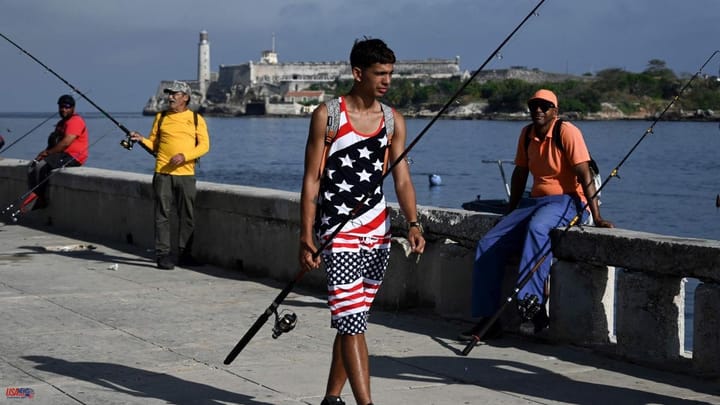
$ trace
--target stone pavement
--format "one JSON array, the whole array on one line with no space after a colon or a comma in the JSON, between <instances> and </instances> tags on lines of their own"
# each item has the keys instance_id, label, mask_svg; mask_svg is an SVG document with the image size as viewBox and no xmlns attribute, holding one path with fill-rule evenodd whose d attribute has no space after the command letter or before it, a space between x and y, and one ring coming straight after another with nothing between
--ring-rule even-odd
<instances>
[{"instance_id":1,"label":"stone pavement","mask_svg":"<svg viewBox=\"0 0 720 405\"><path fill-rule=\"evenodd\" d=\"M274 340L271 336L272 318L231 365L225 367L222 360L285 284L267 280L248 279L239 272L208 266L168 271L155 269L150 253L129 245L111 244L49 233L53 228L34 229L15 225L0 226L0 384L5 391L0 403L65 404L319 404L326 380L333 332L329 327L329 315L321 292L296 288L280 308L294 311L299 317L296 329ZM458 355L463 346L452 338L470 324L414 312L374 311L367 336L371 355L372 390L375 404L651 404L706 403L720 404L719 382L653 370L603 357L579 348L551 345L512 335L476 348L467 358ZM34 398L16 399L17 388L32 388ZM343 395L348 405L354 403L348 387Z\"/></svg>"}]
</instances>

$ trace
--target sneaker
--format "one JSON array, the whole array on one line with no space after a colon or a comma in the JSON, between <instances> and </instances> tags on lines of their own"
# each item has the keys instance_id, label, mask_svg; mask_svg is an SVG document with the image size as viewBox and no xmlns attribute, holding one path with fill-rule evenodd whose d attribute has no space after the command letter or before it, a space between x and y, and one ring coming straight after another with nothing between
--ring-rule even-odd
<instances>
[{"instance_id":1,"label":"sneaker","mask_svg":"<svg viewBox=\"0 0 720 405\"><path fill-rule=\"evenodd\" d=\"M157 262L157 268L161 269L168 270L174 269L174 263L170 255L163 255L158 257Z\"/></svg>"},{"instance_id":2,"label":"sneaker","mask_svg":"<svg viewBox=\"0 0 720 405\"><path fill-rule=\"evenodd\" d=\"M545 330L549 327L549 318L544 308L543 308L533 317L532 321L534 328L534 334L538 334Z\"/></svg>"},{"instance_id":3,"label":"sneaker","mask_svg":"<svg viewBox=\"0 0 720 405\"><path fill-rule=\"evenodd\" d=\"M345 403L340 397L326 396L323 400L320 405L345 405Z\"/></svg>"},{"instance_id":4,"label":"sneaker","mask_svg":"<svg viewBox=\"0 0 720 405\"><path fill-rule=\"evenodd\" d=\"M483 329L490 318L482 318L474 327L466 331L462 332L458 335L458 340L467 342L472 341L477 334ZM499 319L494 322L480 339L482 341L484 341L499 338L502 334L503 330L502 325Z\"/></svg>"}]
</instances>

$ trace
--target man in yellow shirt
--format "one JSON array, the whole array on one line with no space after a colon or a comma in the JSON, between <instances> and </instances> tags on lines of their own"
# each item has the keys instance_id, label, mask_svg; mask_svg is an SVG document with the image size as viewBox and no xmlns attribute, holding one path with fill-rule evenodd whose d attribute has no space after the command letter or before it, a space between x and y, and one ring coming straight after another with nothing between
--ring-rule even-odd
<instances>
[{"instance_id":1,"label":"man in yellow shirt","mask_svg":"<svg viewBox=\"0 0 720 405\"><path fill-rule=\"evenodd\" d=\"M175 81L163 91L168 96L168 110L156 115L149 137L145 138L139 133L134 131L130 133L131 140L142 144L145 149L151 152L157 157L153 179L153 188L155 196L155 247L157 259L157 267L161 269L174 269L175 262L171 254L170 229L169 215L174 200L176 204L177 215L179 220L177 245L179 250L178 264L187 266L198 265L191 255L194 229L194 202L196 193L195 165L198 158L209 152L209 137L205 121L202 117L188 108L191 96L190 86L186 82Z\"/></svg>"}]
</instances>

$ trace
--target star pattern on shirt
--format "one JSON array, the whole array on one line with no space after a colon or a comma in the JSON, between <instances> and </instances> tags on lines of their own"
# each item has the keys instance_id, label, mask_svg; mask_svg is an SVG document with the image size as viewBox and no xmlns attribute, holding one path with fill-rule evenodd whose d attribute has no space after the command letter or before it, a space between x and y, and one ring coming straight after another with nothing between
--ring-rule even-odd
<instances>
[{"instance_id":1,"label":"star pattern on shirt","mask_svg":"<svg viewBox=\"0 0 720 405\"><path fill-rule=\"evenodd\" d=\"M340 158L340 160L342 163L341 167L353 167L353 163L354 163L357 161L350 158L349 155L345 155L345 156Z\"/></svg>"},{"instance_id":2,"label":"star pattern on shirt","mask_svg":"<svg viewBox=\"0 0 720 405\"><path fill-rule=\"evenodd\" d=\"M363 171L357 174L359 178L360 182L369 182L371 181L370 178L372 174L363 169Z\"/></svg>"},{"instance_id":3,"label":"star pattern on shirt","mask_svg":"<svg viewBox=\"0 0 720 405\"><path fill-rule=\"evenodd\" d=\"M385 154L385 148L388 143L386 133L382 133L369 138L360 138L355 142L350 142L341 149L332 151L326 161L325 175L321 181L322 195L321 201L322 209L322 215L318 217L318 224L325 229L330 229L346 220L348 215L359 216L382 201L382 183L384 163L382 158Z\"/></svg>"}]
</instances>

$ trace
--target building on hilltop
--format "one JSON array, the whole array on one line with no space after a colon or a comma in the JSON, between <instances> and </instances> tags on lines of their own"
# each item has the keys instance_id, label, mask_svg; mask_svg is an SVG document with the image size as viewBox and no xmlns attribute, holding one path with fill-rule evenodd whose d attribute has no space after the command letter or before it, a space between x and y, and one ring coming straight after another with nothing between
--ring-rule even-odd
<instances>
[{"instance_id":1,"label":"building on hilltop","mask_svg":"<svg viewBox=\"0 0 720 405\"><path fill-rule=\"evenodd\" d=\"M345 61L323 62L280 62L276 52L274 34L271 50L263 50L259 61L233 65L220 65L217 73L210 72L210 51L207 31L203 30L200 34L198 57L198 76L196 80L186 80L193 90L191 108L199 110L207 114L238 115L274 114L279 115L299 115L308 113L318 104L332 96L323 91L317 92L318 98L311 100L318 102L313 105L310 98L304 100L301 93L308 91L312 87L331 87L336 80L352 80L350 64ZM431 59L398 61L395 65L394 77L399 78L446 78L468 75L460 71L460 57L452 59ZM143 110L143 114L153 114L165 108L165 98L162 90L171 80L163 80Z\"/></svg>"},{"instance_id":2,"label":"building on hilltop","mask_svg":"<svg viewBox=\"0 0 720 405\"><path fill-rule=\"evenodd\" d=\"M191 99L190 108L194 110L199 110L204 103L208 88L212 82L217 80L217 74L212 72L210 68L210 48L208 38L208 32L202 29L199 34L198 55L198 64L197 79L182 80L190 85L193 93ZM143 110L143 115L152 115L167 108L166 98L162 90L172 84L173 80L162 80L159 84L154 95L150 97Z\"/></svg>"}]
</instances>

